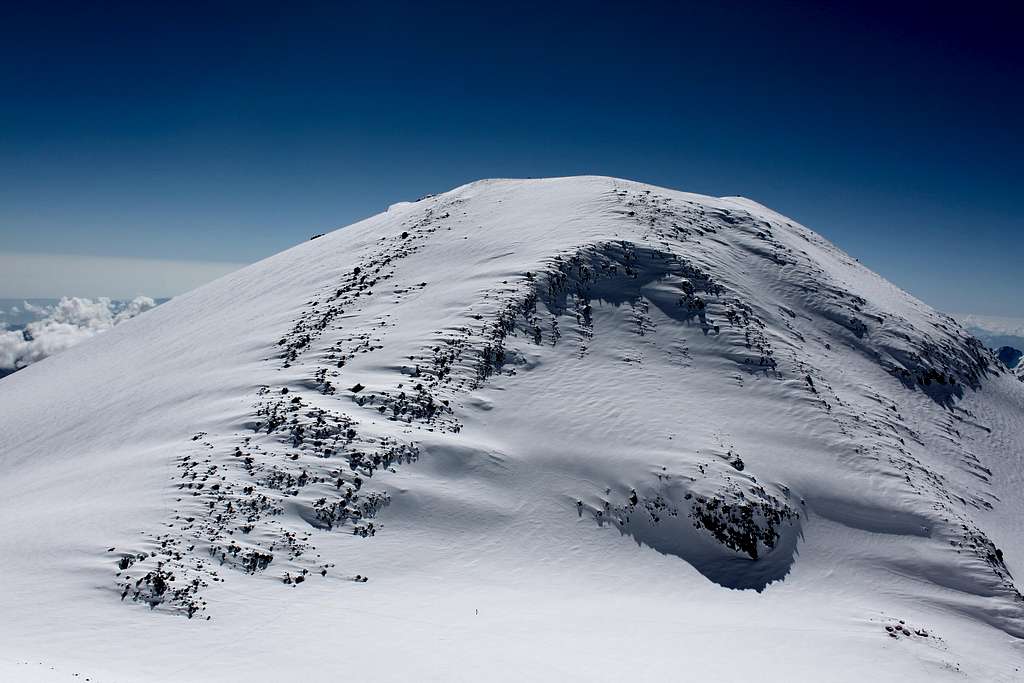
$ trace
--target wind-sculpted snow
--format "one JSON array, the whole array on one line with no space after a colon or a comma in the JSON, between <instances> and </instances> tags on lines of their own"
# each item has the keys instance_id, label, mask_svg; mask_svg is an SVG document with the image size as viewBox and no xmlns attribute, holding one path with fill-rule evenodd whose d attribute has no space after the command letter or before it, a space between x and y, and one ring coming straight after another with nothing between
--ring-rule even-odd
<instances>
[{"instance_id":1,"label":"wind-sculpted snow","mask_svg":"<svg viewBox=\"0 0 1024 683\"><path fill-rule=\"evenodd\" d=\"M81 366L117 378L104 391L68 400L53 393L45 367L30 368L5 381L0 398L12 425L0 438L0 465L13 475L1 509L72 526L12 534L0 566L25 595L49 595L83 614L110 614L106 627L152 661L166 661L143 638L167 632L204 654L260 624L254 643L286 659L291 637L318 639L326 632L376 633L394 618L420 635L405 641L408 657L383 677L464 676L474 655L437 659L451 632L434 614L470 595L504 620L493 642L459 634L459 649L492 661L495 642L517 649L527 622L540 638L567 638L574 650L553 657L574 674L629 675L609 654L626 640L635 651L661 641L677 614L692 610L721 623L722 637L675 634L742 660L742 647L787 650L786 628L798 630L847 663L848 677L933 664L938 675L966 666L989 677L1014 676L1024 607L1011 571L1022 567L1019 539L1022 384L954 322L883 281L812 232L748 200L704 198L605 177L538 181L486 181L390 209L388 213L318 239L171 302L48 364L58 369ZM638 619L635 633L589 631L575 615L603 613L607 599ZM333 665L376 677L384 643L365 637ZM36 417L54 400L73 407L69 430L47 430ZM211 676L273 680L275 674L235 662L211 666ZM65 636L76 656L97 666L73 628ZM550 605L561 617L534 621L528 605ZM670 657L647 656L652 671L671 672ZM523 658L509 672L544 675ZM88 486L64 484L68 467ZM39 507L43 490L57 511Z\"/></svg>"},{"instance_id":2,"label":"wind-sculpted snow","mask_svg":"<svg viewBox=\"0 0 1024 683\"><path fill-rule=\"evenodd\" d=\"M366 306L384 291L393 299L430 288L427 282L395 287L404 260L420 251L452 212L431 207L398 234L380 238L377 250L308 301L294 325L276 344L282 368L301 367L308 378L297 386L261 386L249 435L225 445L205 432L193 438L213 456L183 455L178 489L188 494L167 527L181 532L155 535L130 569L117 565L122 598L181 609L190 617L206 608L200 593L224 566L250 574L276 568L287 585L335 570L333 564L311 562L311 527L373 537L391 495L374 487L373 477L419 458L416 441L389 436L377 423L399 422L457 434L463 426L454 408L462 393L482 388L492 377L527 371L533 347L548 350L553 371L567 357L586 360L604 330L595 325L595 307L629 308L628 319L610 321L611 332L655 338L659 326L678 341L698 332L713 353L745 376L798 385L800 397L818 404L829 421L888 461L877 473L906 477L905 486L929 500L932 512L920 517L960 552L972 554L987 567L965 578L964 590L979 594L998 589L1020 601L999 550L957 508L947 480L925 468L900 433L914 434L898 414L882 418L843 401L813 357L798 348L807 339L792 326L780 329L765 322L754 310L766 306L753 294L716 280L713 271L726 265L698 252L704 267L686 258L697 236L737 232L754 239L743 245L746 254L792 270L792 283L816 282L806 295L779 307L775 317L798 319L801 311L831 327L831 338L852 347L912 391L919 390L947 408L990 373L991 357L948 318L930 321L927 335L897 313L887 313L834 283L823 268L774 239L771 226L738 212L690 215L657 193L617 191L613 198L640 238L584 244L546 257L499 289L484 291L476 303L481 313L464 312L463 325L404 358L393 387L347 377L346 365L384 350L388 330L403 323L389 314L368 317ZM794 561L801 515L791 502L789 481L760 484L754 471L731 451L679 455L678 469L657 472L657 482L625 470L611 474L603 496L589 492L576 502L577 511L634 537L639 543L684 559L711 580L729 588L762 588L785 577ZM656 355L629 359L634 363L673 363L672 350ZM777 360L771 337L789 352ZM830 501L843 511L856 501Z\"/></svg>"}]
</instances>

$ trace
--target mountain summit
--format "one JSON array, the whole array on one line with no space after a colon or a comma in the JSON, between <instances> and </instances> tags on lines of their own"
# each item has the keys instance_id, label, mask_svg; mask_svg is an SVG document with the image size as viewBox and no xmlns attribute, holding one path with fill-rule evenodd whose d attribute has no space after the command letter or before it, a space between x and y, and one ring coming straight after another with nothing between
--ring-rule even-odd
<instances>
[{"instance_id":1,"label":"mountain summit","mask_svg":"<svg viewBox=\"0 0 1024 683\"><path fill-rule=\"evenodd\" d=\"M1016 578L1023 573L1024 384L961 326L874 274L814 232L748 199L705 197L602 176L535 180L487 180L390 208L385 213L322 236L193 291L0 382L0 679L33 680L74 673L97 680L448 680L741 678L854 680L914 677L1012 679L1020 676L1024 605Z\"/></svg>"}]
</instances>

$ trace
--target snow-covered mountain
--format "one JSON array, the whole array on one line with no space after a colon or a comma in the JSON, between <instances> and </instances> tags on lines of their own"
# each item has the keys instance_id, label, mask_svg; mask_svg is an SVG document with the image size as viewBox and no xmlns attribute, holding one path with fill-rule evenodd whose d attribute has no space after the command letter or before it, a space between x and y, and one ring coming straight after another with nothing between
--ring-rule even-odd
<instances>
[{"instance_id":1,"label":"snow-covered mountain","mask_svg":"<svg viewBox=\"0 0 1024 683\"><path fill-rule=\"evenodd\" d=\"M1024 385L955 322L878 277L809 229L747 199L698 196L606 177L483 181L410 203L306 243L184 295L0 382L0 680L187 681L372 680L796 680L1021 679L1024 605L1016 578L1024 574Z\"/></svg>"},{"instance_id":2,"label":"snow-covered mountain","mask_svg":"<svg viewBox=\"0 0 1024 683\"><path fill-rule=\"evenodd\" d=\"M996 350L996 356L1001 361L1010 369L1015 369L1019 367L1021 359L1024 354L1018 349L1008 346L1003 346Z\"/></svg>"}]
</instances>

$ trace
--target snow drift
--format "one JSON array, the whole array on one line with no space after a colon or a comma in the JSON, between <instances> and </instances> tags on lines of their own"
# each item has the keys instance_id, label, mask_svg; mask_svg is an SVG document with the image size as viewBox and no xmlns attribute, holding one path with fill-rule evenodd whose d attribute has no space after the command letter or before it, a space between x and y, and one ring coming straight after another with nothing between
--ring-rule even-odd
<instances>
[{"instance_id":1,"label":"snow drift","mask_svg":"<svg viewBox=\"0 0 1024 683\"><path fill-rule=\"evenodd\" d=\"M882 679L916 677L1012 679L1020 675L1024 606L1015 577L1024 571L1021 537L1024 385L958 324L873 274L813 232L747 199L697 196L607 177L480 182L406 204L222 278L0 383L0 577L0 675L29 678L60 670L103 680L327 680L343 674L376 680L664 677Z\"/></svg>"}]
</instances>

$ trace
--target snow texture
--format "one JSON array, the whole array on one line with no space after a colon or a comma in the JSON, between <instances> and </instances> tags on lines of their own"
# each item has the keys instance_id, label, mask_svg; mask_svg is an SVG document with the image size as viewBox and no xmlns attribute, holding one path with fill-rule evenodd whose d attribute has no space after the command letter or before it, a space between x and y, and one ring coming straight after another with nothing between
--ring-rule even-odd
<instances>
[{"instance_id":1,"label":"snow texture","mask_svg":"<svg viewBox=\"0 0 1024 683\"><path fill-rule=\"evenodd\" d=\"M1024 606L1015 578L1024 572L1024 384L958 324L877 276L808 229L748 199L699 196L606 177L483 181L421 199L293 248L180 297L0 383L0 615L0 677L5 680L188 681L371 680L1020 680Z\"/></svg>"}]
</instances>

